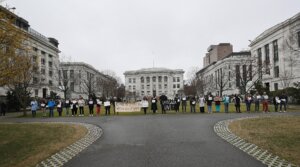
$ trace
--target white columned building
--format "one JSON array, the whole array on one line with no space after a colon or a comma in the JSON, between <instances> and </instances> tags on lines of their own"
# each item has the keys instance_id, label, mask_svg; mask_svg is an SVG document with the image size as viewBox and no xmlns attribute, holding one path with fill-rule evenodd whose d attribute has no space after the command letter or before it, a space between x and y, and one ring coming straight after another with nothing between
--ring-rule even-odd
<instances>
[{"instance_id":1,"label":"white columned building","mask_svg":"<svg viewBox=\"0 0 300 167\"><path fill-rule=\"evenodd\" d=\"M133 97L137 98L141 98L145 96L152 96L154 95L159 96L163 94L171 98L175 96L176 94L180 94L183 90L184 83L183 78L184 71L181 69L177 69L173 70L165 68L143 68L143 69L131 71L127 71L124 73L125 77L125 88L127 95Z\"/></svg>"}]
</instances>

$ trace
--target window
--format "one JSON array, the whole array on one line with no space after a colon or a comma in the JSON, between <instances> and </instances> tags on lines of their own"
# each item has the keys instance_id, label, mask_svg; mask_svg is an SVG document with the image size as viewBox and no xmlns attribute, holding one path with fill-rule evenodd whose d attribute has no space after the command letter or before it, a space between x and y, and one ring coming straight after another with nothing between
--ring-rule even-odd
<instances>
[{"instance_id":1,"label":"window","mask_svg":"<svg viewBox=\"0 0 300 167\"><path fill-rule=\"evenodd\" d=\"M45 68L44 70L42 67L41 72L41 74L44 75L46 74Z\"/></svg>"},{"instance_id":2,"label":"window","mask_svg":"<svg viewBox=\"0 0 300 167\"><path fill-rule=\"evenodd\" d=\"M130 84L128 88L129 90L130 92L131 90L131 86Z\"/></svg>"},{"instance_id":3,"label":"window","mask_svg":"<svg viewBox=\"0 0 300 167\"><path fill-rule=\"evenodd\" d=\"M160 83L159 85L159 89L162 89L162 85Z\"/></svg>"},{"instance_id":4,"label":"window","mask_svg":"<svg viewBox=\"0 0 300 167\"><path fill-rule=\"evenodd\" d=\"M132 83L132 79L130 77L129 79L129 83Z\"/></svg>"},{"instance_id":5,"label":"window","mask_svg":"<svg viewBox=\"0 0 300 167\"><path fill-rule=\"evenodd\" d=\"M298 32L297 33L298 45L299 49L300 47L300 31Z\"/></svg>"},{"instance_id":6,"label":"window","mask_svg":"<svg viewBox=\"0 0 300 167\"><path fill-rule=\"evenodd\" d=\"M144 85L141 85L141 89L144 89Z\"/></svg>"},{"instance_id":7,"label":"window","mask_svg":"<svg viewBox=\"0 0 300 167\"><path fill-rule=\"evenodd\" d=\"M274 90L277 91L278 89L278 83L274 83Z\"/></svg>"},{"instance_id":8,"label":"window","mask_svg":"<svg viewBox=\"0 0 300 167\"><path fill-rule=\"evenodd\" d=\"M178 76L177 78L177 82L180 82L180 78Z\"/></svg>"},{"instance_id":9,"label":"window","mask_svg":"<svg viewBox=\"0 0 300 167\"><path fill-rule=\"evenodd\" d=\"M71 82L70 85L70 90L73 91L74 91L74 82Z\"/></svg>"},{"instance_id":10,"label":"window","mask_svg":"<svg viewBox=\"0 0 300 167\"><path fill-rule=\"evenodd\" d=\"M136 89L136 86L134 84L133 86L133 91L137 90Z\"/></svg>"},{"instance_id":11,"label":"window","mask_svg":"<svg viewBox=\"0 0 300 167\"><path fill-rule=\"evenodd\" d=\"M149 90L150 89L150 85L147 85L147 89Z\"/></svg>"},{"instance_id":12,"label":"window","mask_svg":"<svg viewBox=\"0 0 300 167\"><path fill-rule=\"evenodd\" d=\"M152 77L152 82L156 82L156 77L154 77L156 76Z\"/></svg>"},{"instance_id":13,"label":"window","mask_svg":"<svg viewBox=\"0 0 300 167\"><path fill-rule=\"evenodd\" d=\"M35 47L33 47L33 50L36 52L39 50Z\"/></svg>"},{"instance_id":14,"label":"window","mask_svg":"<svg viewBox=\"0 0 300 167\"><path fill-rule=\"evenodd\" d=\"M136 79L134 77L133 79L133 83L136 83Z\"/></svg>"},{"instance_id":15,"label":"window","mask_svg":"<svg viewBox=\"0 0 300 167\"><path fill-rule=\"evenodd\" d=\"M240 69L239 65L236 65L236 70L235 68L236 72L236 87L240 87Z\"/></svg>"},{"instance_id":16,"label":"window","mask_svg":"<svg viewBox=\"0 0 300 167\"><path fill-rule=\"evenodd\" d=\"M147 83L150 83L150 77L147 77L146 79Z\"/></svg>"},{"instance_id":17,"label":"window","mask_svg":"<svg viewBox=\"0 0 300 167\"><path fill-rule=\"evenodd\" d=\"M265 60L266 72L265 70L266 74L270 74L270 70L269 67L270 63L269 50L269 45L268 44L264 46L265 48Z\"/></svg>"},{"instance_id":18,"label":"window","mask_svg":"<svg viewBox=\"0 0 300 167\"><path fill-rule=\"evenodd\" d=\"M74 70L70 70L70 78L72 78L73 80L74 76Z\"/></svg>"},{"instance_id":19,"label":"window","mask_svg":"<svg viewBox=\"0 0 300 167\"><path fill-rule=\"evenodd\" d=\"M279 58L278 53L278 47L277 40L274 40L273 43L273 50L274 58L274 62L278 62Z\"/></svg>"},{"instance_id":20,"label":"window","mask_svg":"<svg viewBox=\"0 0 300 167\"><path fill-rule=\"evenodd\" d=\"M162 76L159 76L158 78L158 82L162 82Z\"/></svg>"},{"instance_id":21,"label":"window","mask_svg":"<svg viewBox=\"0 0 300 167\"><path fill-rule=\"evenodd\" d=\"M173 88L175 89L176 88L176 84L173 84Z\"/></svg>"},{"instance_id":22,"label":"window","mask_svg":"<svg viewBox=\"0 0 300 167\"><path fill-rule=\"evenodd\" d=\"M50 59L51 58L54 56L50 54L48 55Z\"/></svg>"},{"instance_id":23,"label":"window","mask_svg":"<svg viewBox=\"0 0 300 167\"><path fill-rule=\"evenodd\" d=\"M33 84L37 84L38 82L38 78L34 77L33 78Z\"/></svg>"},{"instance_id":24,"label":"window","mask_svg":"<svg viewBox=\"0 0 300 167\"><path fill-rule=\"evenodd\" d=\"M168 82L168 77L166 76L164 76L164 82Z\"/></svg>"},{"instance_id":25,"label":"window","mask_svg":"<svg viewBox=\"0 0 300 167\"><path fill-rule=\"evenodd\" d=\"M156 85L153 85L153 90L156 90Z\"/></svg>"},{"instance_id":26,"label":"window","mask_svg":"<svg viewBox=\"0 0 300 167\"><path fill-rule=\"evenodd\" d=\"M49 61L48 64L50 69L51 67L52 69L52 65L53 63Z\"/></svg>"},{"instance_id":27,"label":"window","mask_svg":"<svg viewBox=\"0 0 300 167\"><path fill-rule=\"evenodd\" d=\"M52 77L53 75L53 71L49 71L49 76Z\"/></svg>"},{"instance_id":28,"label":"window","mask_svg":"<svg viewBox=\"0 0 300 167\"><path fill-rule=\"evenodd\" d=\"M43 58L41 58L41 64L44 65L45 65L45 59Z\"/></svg>"},{"instance_id":29,"label":"window","mask_svg":"<svg viewBox=\"0 0 300 167\"><path fill-rule=\"evenodd\" d=\"M249 75L249 80L252 80L252 65L250 64L248 68L249 72L248 71Z\"/></svg>"},{"instance_id":30,"label":"window","mask_svg":"<svg viewBox=\"0 0 300 167\"><path fill-rule=\"evenodd\" d=\"M258 57L258 67L259 79L262 79L262 54L261 49L260 47L257 51Z\"/></svg>"},{"instance_id":31,"label":"window","mask_svg":"<svg viewBox=\"0 0 300 167\"><path fill-rule=\"evenodd\" d=\"M47 54L43 51L41 51L41 54L43 55Z\"/></svg>"},{"instance_id":32,"label":"window","mask_svg":"<svg viewBox=\"0 0 300 167\"><path fill-rule=\"evenodd\" d=\"M33 56L32 60L34 64L37 63L37 56Z\"/></svg>"},{"instance_id":33,"label":"window","mask_svg":"<svg viewBox=\"0 0 300 167\"><path fill-rule=\"evenodd\" d=\"M167 89L167 84L164 84L164 89Z\"/></svg>"},{"instance_id":34,"label":"window","mask_svg":"<svg viewBox=\"0 0 300 167\"><path fill-rule=\"evenodd\" d=\"M144 91L141 91L141 95L144 96Z\"/></svg>"},{"instance_id":35,"label":"window","mask_svg":"<svg viewBox=\"0 0 300 167\"><path fill-rule=\"evenodd\" d=\"M247 81L247 70L246 72L247 68L247 65L243 65L242 69L243 67L243 80L244 82Z\"/></svg>"},{"instance_id":36,"label":"window","mask_svg":"<svg viewBox=\"0 0 300 167\"><path fill-rule=\"evenodd\" d=\"M177 88L180 88L180 84L177 84Z\"/></svg>"},{"instance_id":37,"label":"window","mask_svg":"<svg viewBox=\"0 0 300 167\"><path fill-rule=\"evenodd\" d=\"M53 84L52 80L49 80L49 85L52 86Z\"/></svg>"},{"instance_id":38,"label":"window","mask_svg":"<svg viewBox=\"0 0 300 167\"><path fill-rule=\"evenodd\" d=\"M176 78L174 76L173 78L173 82L176 82Z\"/></svg>"},{"instance_id":39,"label":"window","mask_svg":"<svg viewBox=\"0 0 300 167\"><path fill-rule=\"evenodd\" d=\"M63 70L63 75L64 79L67 79L67 70Z\"/></svg>"},{"instance_id":40,"label":"window","mask_svg":"<svg viewBox=\"0 0 300 167\"><path fill-rule=\"evenodd\" d=\"M228 81L232 80L231 79L231 71L229 71L228 74Z\"/></svg>"},{"instance_id":41,"label":"window","mask_svg":"<svg viewBox=\"0 0 300 167\"><path fill-rule=\"evenodd\" d=\"M80 69L78 74L79 80L81 77L81 71Z\"/></svg>"},{"instance_id":42,"label":"window","mask_svg":"<svg viewBox=\"0 0 300 167\"><path fill-rule=\"evenodd\" d=\"M274 77L277 78L279 77L279 66L275 66L274 69Z\"/></svg>"},{"instance_id":43,"label":"window","mask_svg":"<svg viewBox=\"0 0 300 167\"><path fill-rule=\"evenodd\" d=\"M38 95L39 90L37 89L35 89L35 96L39 96Z\"/></svg>"},{"instance_id":44,"label":"window","mask_svg":"<svg viewBox=\"0 0 300 167\"><path fill-rule=\"evenodd\" d=\"M141 83L144 83L144 77L141 77Z\"/></svg>"}]
</instances>

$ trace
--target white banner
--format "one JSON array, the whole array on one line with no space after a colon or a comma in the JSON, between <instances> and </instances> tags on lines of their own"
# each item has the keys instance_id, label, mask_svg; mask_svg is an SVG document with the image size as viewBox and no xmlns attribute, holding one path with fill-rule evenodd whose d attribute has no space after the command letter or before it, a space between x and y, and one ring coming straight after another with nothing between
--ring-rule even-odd
<instances>
[{"instance_id":1,"label":"white banner","mask_svg":"<svg viewBox=\"0 0 300 167\"><path fill-rule=\"evenodd\" d=\"M116 103L115 108L116 106L116 112L139 112L141 111L141 107L142 107L140 102L137 102L133 103Z\"/></svg>"}]
</instances>

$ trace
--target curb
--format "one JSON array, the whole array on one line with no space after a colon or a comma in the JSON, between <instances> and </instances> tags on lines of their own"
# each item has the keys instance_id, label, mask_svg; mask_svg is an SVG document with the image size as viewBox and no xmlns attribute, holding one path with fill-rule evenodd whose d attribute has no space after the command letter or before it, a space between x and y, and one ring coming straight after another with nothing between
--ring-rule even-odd
<instances>
[{"instance_id":1,"label":"curb","mask_svg":"<svg viewBox=\"0 0 300 167\"><path fill-rule=\"evenodd\" d=\"M293 164L271 153L266 150L260 148L254 144L250 143L243 139L237 136L229 130L228 125L232 122L238 120L250 119L257 118L261 118L257 116L255 117L248 117L233 119L221 121L217 123L214 125L214 129L215 133L229 143L233 145L249 155L260 161L264 164L268 165L270 167L295 167L297 166Z\"/></svg>"},{"instance_id":2,"label":"curb","mask_svg":"<svg viewBox=\"0 0 300 167\"><path fill-rule=\"evenodd\" d=\"M62 166L86 148L102 136L103 132L102 129L97 126L91 124L81 123L76 123L70 122L72 123L66 122L54 122L57 123L72 124L81 125L85 127L88 131L88 133L82 138L76 142L63 149L56 153L52 155L48 158L37 164L36 167L57 167Z\"/></svg>"}]
</instances>

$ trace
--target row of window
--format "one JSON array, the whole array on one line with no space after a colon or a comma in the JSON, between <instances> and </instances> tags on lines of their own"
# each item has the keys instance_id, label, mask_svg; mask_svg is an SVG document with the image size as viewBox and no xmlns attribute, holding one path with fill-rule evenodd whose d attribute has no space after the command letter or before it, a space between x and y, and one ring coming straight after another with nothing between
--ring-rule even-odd
<instances>
[{"instance_id":1,"label":"row of window","mask_svg":"<svg viewBox=\"0 0 300 167\"><path fill-rule=\"evenodd\" d=\"M33 77L33 84L38 84L39 82L37 77ZM48 83L50 86L53 86L53 81L51 80L49 80ZM45 78L41 78L41 83L44 83L45 82Z\"/></svg>"},{"instance_id":2,"label":"row of window","mask_svg":"<svg viewBox=\"0 0 300 167\"><path fill-rule=\"evenodd\" d=\"M262 78L263 68L263 66L265 70L263 71L267 74L270 74L270 67L269 69L270 63L270 48L269 44L267 44L263 47L257 49L258 61L258 66L260 71L259 72L259 77ZM277 40L275 40L272 42L273 60L274 64L275 64L279 61L278 44ZM264 63L262 60L262 48L264 49Z\"/></svg>"},{"instance_id":3,"label":"row of window","mask_svg":"<svg viewBox=\"0 0 300 167\"><path fill-rule=\"evenodd\" d=\"M156 81L161 82L162 82L163 79L165 81L163 82L168 82L168 77L166 76L162 77L162 76L155 77L157 76L153 76L152 78L152 82L158 82ZM151 77L141 77L140 80L141 83L145 83L145 79L146 79L146 82L149 83L150 83ZM136 83L136 78L128 78L128 82L131 83ZM182 81L180 79L180 77L173 77L173 82L178 82Z\"/></svg>"},{"instance_id":4,"label":"row of window","mask_svg":"<svg viewBox=\"0 0 300 167\"><path fill-rule=\"evenodd\" d=\"M34 50L37 54L39 51L39 49L35 47L33 47L33 52ZM40 49L40 52L42 55L46 55L46 52L41 50ZM53 56L54 55L48 54L49 58L52 58Z\"/></svg>"}]
</instances>

